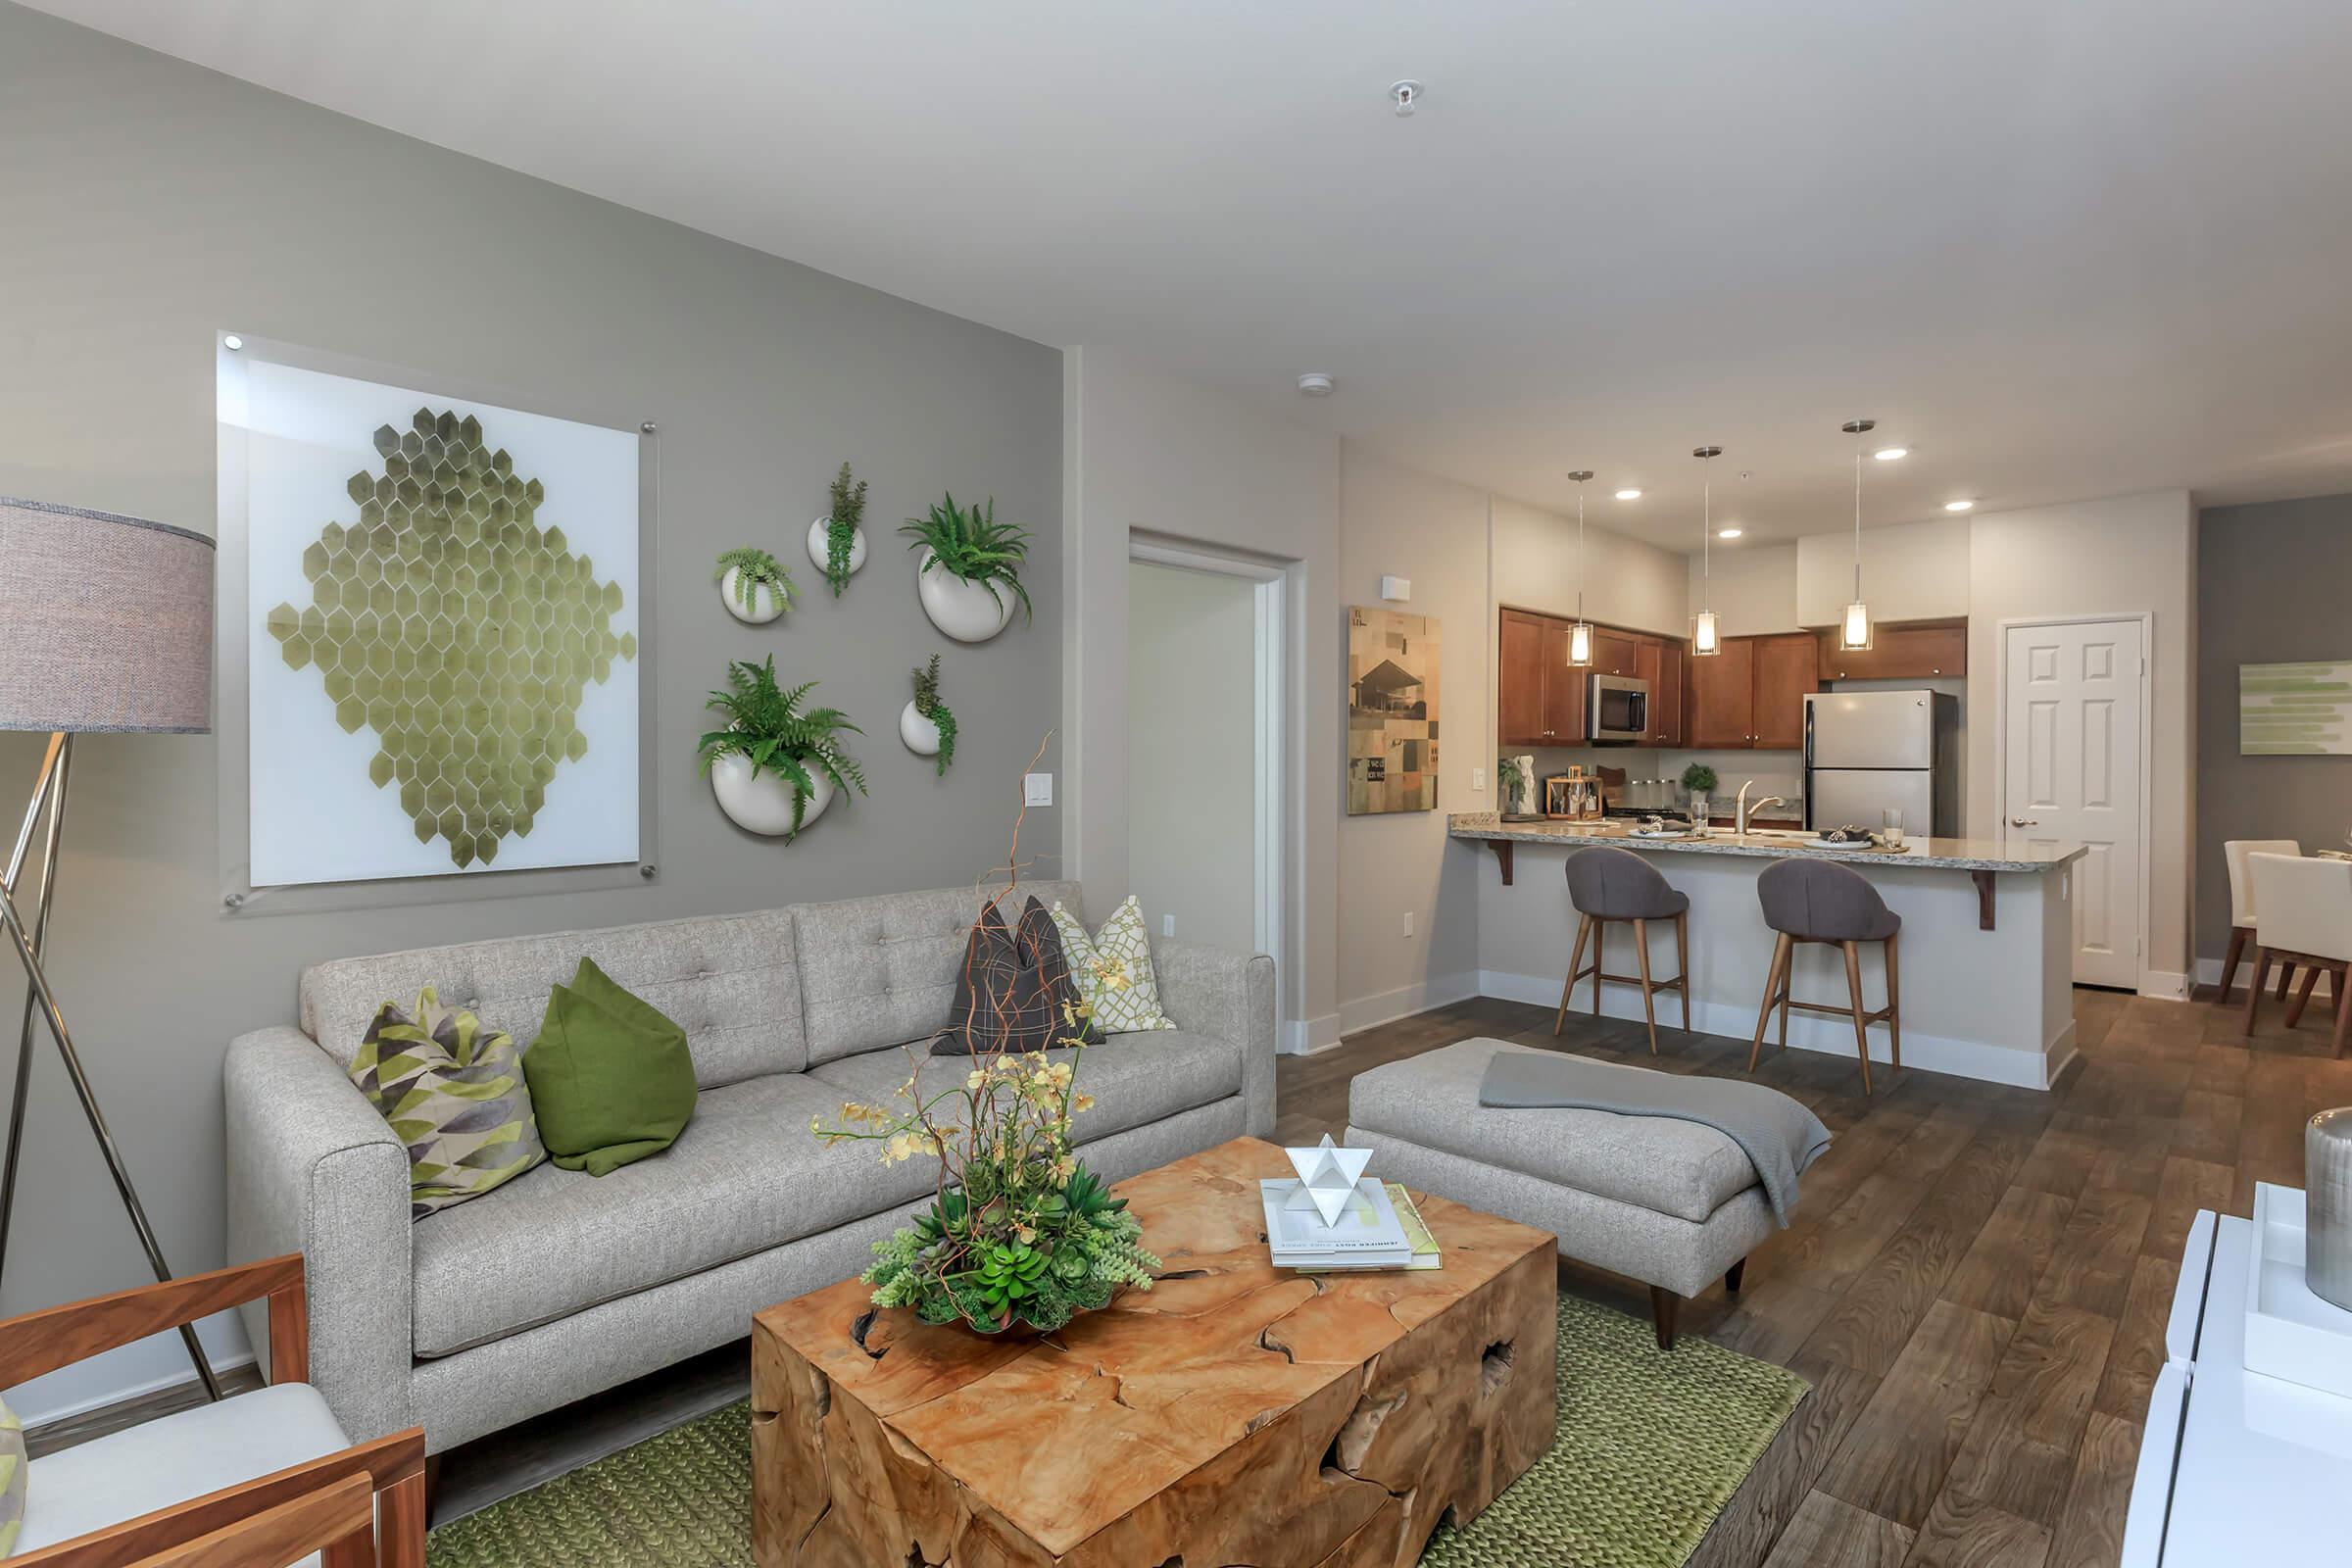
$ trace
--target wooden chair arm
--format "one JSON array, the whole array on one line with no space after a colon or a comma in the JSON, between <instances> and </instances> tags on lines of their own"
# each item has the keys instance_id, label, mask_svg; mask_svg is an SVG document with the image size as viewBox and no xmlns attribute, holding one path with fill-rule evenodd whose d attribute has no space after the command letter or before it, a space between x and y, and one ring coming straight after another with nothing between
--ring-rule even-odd
<instances>
[{"instance_id":1,"label":"wooden chair arm","mask_svg":"<svg viewBox=\"0 0 2352 1568\"><path fill-rule=\"evenodd\" d=\"M307 1382L307 1305L301 1253L292 1254L146 1286L0 1320L0 1388L10 1388L84 1359L265 1297L270 1306L271 1382Z\"/></svg>"},{"instance_id":2,"label":"wooden chair arm","mask_svg":"<svg viewBox=\"0 0 2352 1568\"><path fill-rule=\"evenodd\" d=\"M176 1558L165 1556L349 1481L361 1485L368 1496L409 1481L421 1490L424 1462L424 1435L420 1426L315 1459L43 1548L8 1558L6 1568L145 1568L152 1558L190 1566L249 1562L246 1556ZM295 1558L340 1538L315 1539ZM421 1537L419 1533L416 1561L421 1562Z\"/></svg>"},{"instance_id":3,"label":"wooden chair arm","mask_svg":"<svg viewBox=\"0 0 2352 1568\"><path fill-rule=\"evenodd\" d=\"M307 1556L348 1542L365 1541L368 1562L373 1558L374 1494L366 1478L355 1473L188 1542L138 1559L137 1568L285 1568Z\"/></svg>"}]
</instances>

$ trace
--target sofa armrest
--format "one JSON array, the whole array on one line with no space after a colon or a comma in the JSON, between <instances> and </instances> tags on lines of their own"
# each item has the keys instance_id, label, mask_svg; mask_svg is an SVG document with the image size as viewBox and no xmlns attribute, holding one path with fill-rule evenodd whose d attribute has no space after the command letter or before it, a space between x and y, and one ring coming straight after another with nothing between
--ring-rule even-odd
<instances>
[{"instance_id":1,"label":"sofa armrest","mask_svg":"<svg viewBox=\"0 0 2352 1568\"><path fill-rule=\"evenodd\" d=\"M1151 953L1163 1011L1183 1030L1233 1041L1242 1054L1247 1135L1270 1137L1275 1123L1276 991L1274 962L1269 956L1172 941L1153 941Z\"/></svg>"},{"instance_id":2,"label":"sofa armrest","mask_svg":"<svg viewBox=\"0 0 2352 1568\"><path fill-rule=\"evenodd\" d=\"M234 1039L225 1059L227 1247L231 1262L301 1252L308 1289L310 1375L352 1441L361 1444L416 1424L410 1396L413 1360L410 1162L404 1145L329 1055L297 1029L280 1026Z\"/></svg>"}]
</instances>

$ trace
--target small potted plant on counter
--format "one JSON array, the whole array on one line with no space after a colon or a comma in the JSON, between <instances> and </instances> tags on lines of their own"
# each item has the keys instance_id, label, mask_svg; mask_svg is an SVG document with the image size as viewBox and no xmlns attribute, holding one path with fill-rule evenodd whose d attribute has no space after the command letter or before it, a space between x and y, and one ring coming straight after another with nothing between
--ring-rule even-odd
<instances>
[{"instance_id":1,"label":"small potted plant on counter","mask_svg":"<svg viewBox=\"0 0 2352 1568\"><path fill-rule=\"evenodd\" d=\"M941 657L933 653L926 667L912 669L914 696L902 711L900 722L903 742L916 755L936 757L936 775L943 776L954 760L956 731L956 719L939 696Z\"/></svg>"},{"instance_id":2,"label":"small potted plant on counter","mask_svg":"<svg viewBox=\"0 0 2352 1568\"><path fill-rule=\"evenodd\" d=\"M899 530L912 537L910 548L918 553L918 593L925 612L939 630L961 642L984 642L1004 629L1016 600L1026 614L1033 611L1017 570L1025 560L1027 531L1012 525L994 522L993 498L982 508L959 508L949 494L922 518L909 518Z\"/></svg>"},{"instance_id":3,"label":"small potted plant on counter","mask_svg":"<svg viewBox=\"0 0 2352 1568\"><path fill-rule=\"evenodd\" d=\"M866 480L852 480L850 465L845 461L829 487L830 505L828 514L811 523L807 546L812 561L821 567L836 599L844 592L850 576L863 564L867 548L861 524L867 490Z\"/></svg>"},{"instance_id":4,"label":"small potted plant on counter","mask_svg":"<svg viewBox=\"0 0 2352 1568\"><path fill-rule=\"evenodd\" d=\"M753 625L770 622L789 610L794 585L788 571L765 550L747 546L728 550L719 556L717 581L724 604L735 617Z\"/></svg>"},{"instance_id":5,"label":"small potted plant on counter","mask_svg":"<svg viewBox=\"0 0 2352 1568\"><path fill-rule=\"evenodd\" d=\"M861 766L844 751L842 735L863 733L839 710L825 707L802 711L799 706L815 684L808 681L786 693L777 686L771 655L761 665L739 661L728 667L729 688L711 692L707 706L728 716L728 727L704 734L697 749L721 808L732 820L749 832L791 839L822 813L838 790L866 790Z\"/></svg>"},{"instance_id":6,"label":"small potted plant on counter","mask_svg":"<svg viewBox=\"0 0 2352 1568\"><path fill-rule=\"evenodd\" d=\"M1709 795L1718 785L1717 773L1704 763L1692 762L1682 772L1681 782L1690 799L1690 811L1693 828L1702 831L1707 827L1709 815Z\"/></svg>"}]
</instances>

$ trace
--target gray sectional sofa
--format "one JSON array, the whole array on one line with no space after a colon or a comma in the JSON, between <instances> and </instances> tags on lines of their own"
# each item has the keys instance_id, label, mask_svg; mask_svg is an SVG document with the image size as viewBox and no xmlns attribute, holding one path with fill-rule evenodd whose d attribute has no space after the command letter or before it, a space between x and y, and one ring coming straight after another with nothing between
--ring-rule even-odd
<instances>
[{"instance_id":1,"label":"gray sectional sofa","mask_svg":"<svg viewBox=\"0 0 2352 1568\"><path fill-rule=\"evenodd\" d=\"M981 896L967 888L881 896L750 913L452 946L319 963L301 976L297 1027L267 1028L232 1042L225 1065L229 1257L232 1262L302 1250L308 1269L312 1378L354 1442L421 1423L434 1452L744 1336L755 1310L861 1270L870 1247L932 1196L935 1162L882 1165L871 1145L822 1146L808 1128L849 1099L880 1103L907 1075L906 1042L926 1041L948 1018L964 939ZM405 1151L345 1074L368 1021L387 999L409 1004L426 984L528 1047L553 985L567 980L582 955L677 1020L687 1033L701 1089L695 1117L670 1151L599 1179L544 1164L489 1194L411 1224ZM1076 1125L1088 1165L1117 1180L1241 1135L1268 1135L1274 1122L1275 980L1271 959L1166 942L1152 948L1164 1008L1180 1029L1113 1037L1086 1054L1081 1083L1097 1100ZM1021 889L1079 909L1077 885L1048 882Z\"/></svg>"}]
</instances>

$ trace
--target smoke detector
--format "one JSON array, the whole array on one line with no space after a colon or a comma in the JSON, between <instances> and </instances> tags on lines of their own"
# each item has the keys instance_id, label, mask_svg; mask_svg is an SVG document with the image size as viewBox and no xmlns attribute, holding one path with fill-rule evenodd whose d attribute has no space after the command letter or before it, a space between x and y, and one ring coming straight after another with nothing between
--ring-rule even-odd
<instances>
[{"instance_id":1,"label":"smoke detector","mask_svg":"<svg viewBox=\"0 0 2352 1568\"><path fill-rule=\"evenodd\" d=\"M1417 79L1405 78L1394 82L1389 90L1395 113L1398 118L1408 118L1413 115L1424 89Z\"/></svg>"},{"instance_id":2,"label":"smoke detector","mask_svg":"<svg viewBox=\"0 0 2352 1568\"><path fill-rule=\"evenodd\" d=\"M1327 397L1334 391L1335 385L1334 379L1330 374L1322 372L1308 372L1298 377L1298 388L1302 395L1316 398Z\"/></svg>"}]
</instances>

